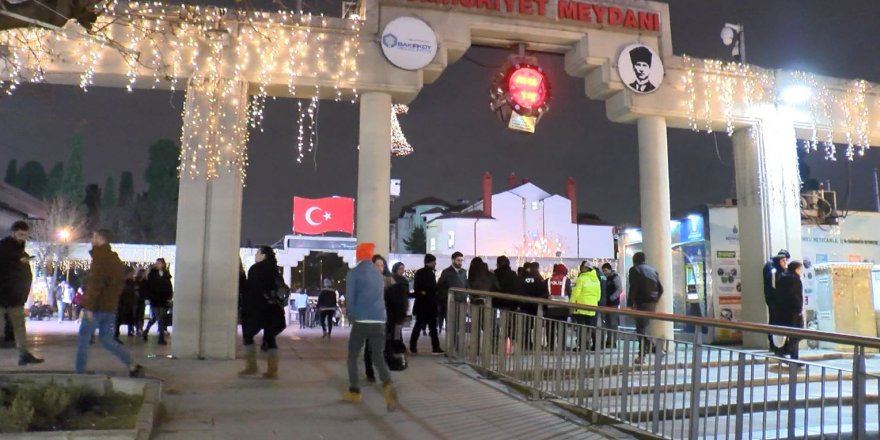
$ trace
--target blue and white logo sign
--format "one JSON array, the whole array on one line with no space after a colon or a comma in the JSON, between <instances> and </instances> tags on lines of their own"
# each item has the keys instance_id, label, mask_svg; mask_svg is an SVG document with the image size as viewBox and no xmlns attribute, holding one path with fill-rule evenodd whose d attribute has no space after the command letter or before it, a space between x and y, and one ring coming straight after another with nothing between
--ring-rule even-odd
<instances>
[{"instance_id":1,"label":"blue and white logo sign","mask_svg":"<svg viewBox=\"0 0 880 440\"><path fill-rule=\"evenodd\" d=\"M438 47L436 33L423 21L413 17L398 17L387 24L382 32L381 41L381 46L383 53L390 63L404 70L419 70L428 65L435 57Z\"/></svg>"}]
</instances>

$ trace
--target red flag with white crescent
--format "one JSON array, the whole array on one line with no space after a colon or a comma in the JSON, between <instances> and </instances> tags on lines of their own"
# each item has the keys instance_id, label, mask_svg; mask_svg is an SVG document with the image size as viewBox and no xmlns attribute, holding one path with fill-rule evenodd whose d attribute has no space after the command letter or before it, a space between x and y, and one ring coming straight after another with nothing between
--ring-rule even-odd
<instances>
[{"instance_id":1,"label":"red flag with white crescent","mask_svg":"<svg viewBox=\"0 0 880 440\"><path fill-rule=\"evenodd\" d=\"M354 226L354 198L332 197L317 199L310 199L294 197L293 204L293 233L312 235L330 232L340 232L353 234Z\"/></svg>"}]
</instances>

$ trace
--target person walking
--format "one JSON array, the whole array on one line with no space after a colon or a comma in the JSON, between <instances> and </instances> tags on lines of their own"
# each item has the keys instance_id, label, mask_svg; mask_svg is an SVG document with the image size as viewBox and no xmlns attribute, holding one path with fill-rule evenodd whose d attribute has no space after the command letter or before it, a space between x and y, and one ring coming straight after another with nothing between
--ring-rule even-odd
<instances>
[{"instance_id":1,"label":"person walking","mask_svg":"<svg viewBox=\"0 0 880 440\"><path fill-rule=\"evenodd\" d=\"M154 324L158 322L158 345L167 345L166 339L167 327L167 320L173 295L172 275L168 272L164 258L159 258L156 261L147 278L147 287L149 292L149 296L151 311L151 317L143 331L143 340L147 342L150 329Z\"/></svg>"},{"instance_id":2,"label":"person walking","mask_svg":"<svg viewBox=\"0 0 880 440\"><path fill-rule=\"evenodd\" d=\"M392 268L392 278L394 282L390 285L386 285L384 293L385 306L386 308L385 347L383 353L383 363L385 351L392 350L389 344L395 344L398 348L402 340L402 326L406 319L408 307L409 283L404 275L405 271L404 263L398 262ZM375 382L375 376L372 364L372 355L369 350L365 350L365 360L367 381L372 383ZM368 341L368 344L373 341ZM403 350L405 353L405 346Z\"/></svg>"},{"instance_id":3,"label":"person walking","mask_svg":"<svg viewBox=\"0 0 880 440\"><path fill-rule=\"evenodd\" d=\"M579 268L579 273L571 297L571 303L576 304L592 306L598 306L602 295L602 280L599 275L597 270L590 265L588 261L583 261ZM589 330L590 338L590 344L586 346L586 340L580 338L585 337L586 332L579 331L579 345L582 349L597 350L596 339L597 327L598 321L597 312L588 310L576 309L573 313L573 318L576 324L593 327Z\"/></svg>"},{"instance_id":4,"label":"person walking","mask_svg":"<svg viewBox=\"0 0 880 440\"><path fill-rule=\"evenodd\" d=\"M143 372L142 366L133 362L130 356L115 338L114 329L120 296L125 286L125 267L120 259L110 246L111 234L104 229L93 233L91 241L92 247L90 253L92 260L85 292L82 301L84 311L78 334L75 368L77 374L85 374L90 342L97 329L101 344L127 367L130 377L140 377Z\"/></svg>"},{"instance_id":5,"label":"person walking","mask_svg":"<svg viewBox=\"0 0 880 440\"><path fill-rule=\"evenodd\" d=\"M620 298L623 291L622 279L609 263L603 263L602 270L606 278L605 285L605 291L607 295L606 307L618 309L620 306ZM604 328L607 329L605 347L617 348L617 331L619 327L619 315L607 313L602 315Z\"/></svg>"},{"instance_id":6,"label":"person walking","mask_svg":"<svg viewBox=\"0 0 880 440\"><path fill-rule=\"evenodd\" d=\"M83 308L82 305L82 300L84 293L82 287L78 287L75 292L73 302L74 312L75 316L74 317L76 322L79 323L81 322L81 317Z\"/></svg>"},{"instance_id":7,"label":"person walking","mask_svg":"<svg viewBox=\"0 0 880 440\"><path fill-rule=\"evenodd\" d=\"M117 341L121 343L119 339L120 333L120 328L123 324L127 326L128 336L134 336L135 316L137 305L137 299L135 289L134 270L127 267L125 270L126 279L124 288L119 298L119 302L117 312L117 319L115 327L115 336Z\"/></svg>"},{"instance_id":8,"label":"person walking","mask_svg":"<svg viewBox=\"0 0 880 440\"><path fill-rule=\"evenodd\" d=\"M377 254L372 257L371 260L379 273L382 274L384 282L384 289L386 290L394 284L394 278L388 266L387 261L383 256ZM370 348L370 339L367 339L364 352L364 362L366 375L368 382L375 382L375 376L373 368ZM386 330L386 343L387 345L388 334ZM386 305L386 318L387 316L387 303ZM386 329L387 331L387 319L386 321Z\"/></svg>"},{"instance_id":9,"label":"person walking","mask_svg":"<svg viewBox=\"0 0 880 440\"><path fill-rule=\"evenodd\" d=\"M337 291L332 288L332 281L329 279L324 279L324 287L319 294L317 302L317 307L320 314L320 320L324 338L330 338L334 324L333 322L337 309L339 295Z\"/></svg>"},{"instance_id":10,"label":"person walking","mask_svg":"<svg viewBox=\"0 0 880 440\"><path fill-rule=\"evenodd\" d=\"M343 394L343 400L353 403L360 403L362 399L359 383L358 362L362 351L368 339L372 342L369 346L375 367L383 384L383 392L387 408L393 411L397 405L397 395L392 383L390 373L384 361L383 354L384 350L386 313L384 297L384 280L370 259L376 247L371 243L360 243L356 249L357 266L348 273L347 278L346 303L347 311L352 326L349 338L347 364L349 380L349 390Z\"/></svg>"},{"instance_id":11,"label":"person walking","mask_svg":"<svg viewBox=\"0 0 880 440\"><path fill-rule=\"evenodd\" d=\"M443 354L440 344L437 325L437 317L438 311L436 298L437 294L437 282L435 273L436 263L436 257L431 254L427 254L424 259L424 267L415 272L413 289L415 297L413 309L416 321L410 337L410 352L414 355L418 355L418 341L422 332L427 328L431 341L433 354Z\"/></svg>"},{"instance_id":12,"label":"person walking","mask_svg":"<svg viewBox=\"0 0 880 440\"><path fill-rule=\"evenodd\" d=\"M143 269L138 269L134 279L134 286L136 299L135 322L135 329L136 335L141 336L143 331L146 307L146 303L148 295L148 289L146 285L146 280L147 272Z\"/></svg>"},{"instance_id":13,"label":"person walking","mask_svg":"<svg viewBox=\"0 0 880 440\"><path fill-rule=\"evenodd\" d=\"M658 302L664 291L656 269L647 264L645 254L637 251L633 256L633 265L628 272L628 287L627 298L632 301L635 309L642 311L655 312ZM639 340L639 354L635 361L638 365L645 361L645 355L656 350L648 336L648 331L651 319L645 318L636 318L636 333L641 336Z\"/></svg>"},{"instance_id":14,"label":"person walking","mask_svg":"<svg viewBox=\"0 0 880 440\"><path fill-rule=\"evenodd\" d=\"M802 278L803 272L803 264L797 261L787 262L787 272L779 280L777 286L777 302L775 306L777 313L777 325L801 329L804 327L803 308L804 299ZM782 355L788 355L794 360L799 360L799 347L800 339L787 337L785 344L779 349Z\"/></svg>"},{"instance_id":15,"label":"person walking","mask_svg":"<svg viewBox=\"0 0 880 440\"><path fill-rule=\"evenodd\" d=\"M467 271L463 268L464 260L463 253L455 251L451 257L451 265L442 271L438 283L437 307L438 309L438 334L443 331L446 320L448 303L449 289L454 288L469 288L468 284ZM456 302L463 302L465 298L456 297Z\"/></svg>"},{"instance_id":16,"label":"person walking","mask_svg":"<svg viewBox=\"0 0 880 440\"><path fill-rule=\"evenodd\" d=\"M279 366L278 347L276 338L286 327L286 322L284 314L284 304L280 303L275 292L284 282L278 270L277 260L274 250L268 246L260 246L255 256L256 263L248 269L247 280L247 291L243 298L242 305L242 333L245 356L245 369L239 372L240 376L254 375L258 373L256 357L256 347L254 339L259 332L263 332L263 344L267 350L267 369L262 377L268 379L277 379Z\"/></svg>"},{"instance_id":17,"label":"person walking","mask_svg":"<svg viewBox=\"0 0 880 440\"><path fill-rule=\"evenodd\" d=\"M59 284L61 294L56 297L58 302L58 322L62 322L65 318L69 320L72 313L73 290L68 281L63 279Z\"/></svg>"},{"instance_id":18,"label":"person walking","mask_svg":"<svg viewBox=\"0 0 880 440\"><path fill-rule=\"evenodd\" d=\"M28 350L24 306L30 293L33 278L30 263L30 257L25 251L25 244L29 235L30 227L24 221L15 221L11 228L11 234L0 241L0 330L6 329L6 319L10 321L18 354L18 366L42 363L43 359L36 357Z\"/></svg>"},{"instance_id":19,"label":"person walking","mask_svg":"<svg viewBox=\"0 0 880 440\"><path fill-rule=\"evenodd\" d=\"M292 296L293 304L297 311L297 316L299 324L299 328L302 329L306 328L306 324L308 301L308 296L303 288L300 286Z\"/></svg>"},{"instance_id":20,"label":"person walking","mask_svg":"<svg viewBox=\"0 0 880 440\"><path fill-rule=\"evenodd\" d=\"M773 325L780 325L780 317L776 306L779 302L779 295L777 291L777 286L779 281L786 273L788 262L790 255L787 250L782 249L764 265L763 271L764 291L765 300L768 310L768 324ZM768 339L770 351L779 356L784 355L783 348L775 345L773 339L773 335L768 335Z\"/></svg>"}]
</instances>

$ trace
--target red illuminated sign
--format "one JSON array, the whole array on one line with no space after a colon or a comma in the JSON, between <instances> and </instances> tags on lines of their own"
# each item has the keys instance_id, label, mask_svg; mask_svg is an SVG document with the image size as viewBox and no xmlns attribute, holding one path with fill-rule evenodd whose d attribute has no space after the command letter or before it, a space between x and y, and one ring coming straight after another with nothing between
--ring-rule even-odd
<instances>
[{"instance_id":1,"label":"red illuminated sign","mask_svg":"<svg viewBox=\"0 0 880 440\"><path fill-rule=\"evenodd\" d=\"M508 82L508 91L510 98L513 102L515 110L521 113L526 113L539 109L546 101L547 93L546 80L542 72L536 68L529 66L515 68L510 75Z\"/></svg>"}]
</instances>

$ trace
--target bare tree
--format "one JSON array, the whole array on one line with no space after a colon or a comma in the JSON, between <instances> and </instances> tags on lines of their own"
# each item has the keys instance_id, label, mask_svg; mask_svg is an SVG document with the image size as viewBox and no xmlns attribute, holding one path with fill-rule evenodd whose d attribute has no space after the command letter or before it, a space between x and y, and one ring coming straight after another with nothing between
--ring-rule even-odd
<instances>
[{"instance_id":1,"label":"bare tree","mask_svg":"<svg viewBox=\"0 0 880 440\"><path fill-rule=\"evenodd\" d=\"M47 218L33 223L31 231L31 246L35 253L36 266L42 268L45 274L51 269L57 274L58 265L66 256L68 245L84 238L86 221L77 204L60 197L55 197L50 201Z\"/></svg>"}]
</instances>

